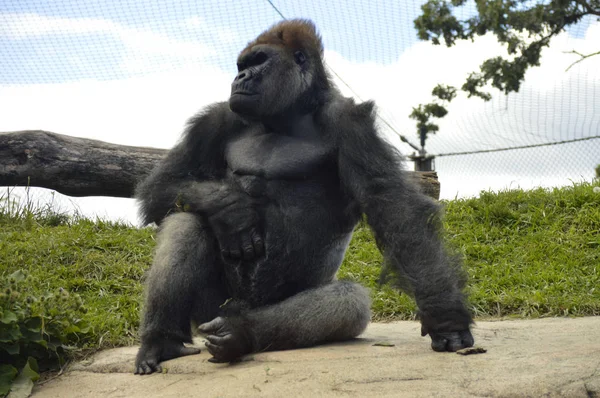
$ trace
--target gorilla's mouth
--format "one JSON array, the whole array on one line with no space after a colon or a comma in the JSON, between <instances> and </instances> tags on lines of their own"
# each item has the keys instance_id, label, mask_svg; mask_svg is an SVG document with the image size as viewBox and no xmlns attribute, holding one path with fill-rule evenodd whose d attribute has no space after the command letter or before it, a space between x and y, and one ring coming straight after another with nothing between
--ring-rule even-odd
<instances>
[{"instance_id":1,"label":"gorilla's mouth","mask_svg":"<svg viewBox=\"0 0 600 398\"><path fill-rule=\"evenodd\" d=\"M257 95L258 94L246 91L236 91L232 93L232 95L236 95L249 96Z\"/></svg>"}]
</instances>

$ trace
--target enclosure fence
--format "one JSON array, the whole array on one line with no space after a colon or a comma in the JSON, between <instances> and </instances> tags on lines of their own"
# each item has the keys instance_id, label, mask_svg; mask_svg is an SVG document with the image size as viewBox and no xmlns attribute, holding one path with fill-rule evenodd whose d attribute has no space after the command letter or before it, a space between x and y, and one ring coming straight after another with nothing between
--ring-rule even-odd
<instances>
[{"instance_id":1,"label":"enclosure fence","mask_svg":"<svg viewBox=\"0 0 600 398\"><path fill-rule=\"evenodd\" d=\"M343 1L224 0L161 2L131 0L117 1L24 0L3 2L0 12L0 132L20 128L52 128L41 124L52 119L47 107L64 119L87 115L88 100L99 118L116 118L110 103L125 97L123 108L147 104L152 110L144 117L156 120L158 130L162 113L184 118L179 101L192 109L226 98L229 80L235 76L237 53L257 34L283 18L307 18L314 21L324 38L327 67L343 93L359 100L373 99L377 102L380 131L407 156L416 151L418 138L414 121L408 118L413 106L430 101L430 90L439 83L460 85L467 73L475 70L485 57L497 56L501 48L493 43L493 38L484 38L448 49L417 40L413 22L424 2L415 0ZM489 102L459 96L449 107L449 115L440 122L440 132L427 138L426 151L435 156L435 166L442 184L442 197L474 195L481 190L511 187L556 186L593 178L600 159L600 60L593 57L566 70L575 59L566 52L598 48L600 41L600 22L590 17L565 32L544 53L540 67L531 69L519 93L507 95L493 91ZM459 10L464 19L476 11L472 1ZM163 134L176 135L177 131L148 131L148 136ZM77 125L83 136L93 119ZM102 102L98 99L103 92L108 97ZM118 141L120 134L106 140Z\"/></svg>"}]
</instances>

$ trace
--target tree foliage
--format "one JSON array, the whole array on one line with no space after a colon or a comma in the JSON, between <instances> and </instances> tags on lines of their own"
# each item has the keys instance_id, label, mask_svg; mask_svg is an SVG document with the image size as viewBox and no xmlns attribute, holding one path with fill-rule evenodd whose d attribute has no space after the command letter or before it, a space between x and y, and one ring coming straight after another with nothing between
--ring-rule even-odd
<instances>
[{"instance_id":1,"label":"tree foliage","mask_svg":"<svg viewBox=\"0 0 600 398\"><path fill-rule=\"evenodd\" d=\"M439 130L439 126L431 121L432 118L442 118L448 113L446 106L456 95L456 88L439 84L432 90L432 94L436 99L432 102L426 105L421 104L414 108L409 117L416 120L422 148L424 147L426 138L429 133L434 133Z\"/></svg>"},{"instance_id":2,"label":"tree foliage","mask_svg":"<svg viewBox=\"0 0 600 398\"><path fill-rule=\"evenodd\" d=\"M428 40L437 45L443 43L448 47L452 46L459 40L471 39L490 33L494 34L499 42L506 45L507 56L498 56L484 61L479 70L471 73L461 87L469 97L475 96L487 101L491 99L491 94L484 89L488 84L506 93L518 92L527 70L533 66L539 66L542 50L549 45L551 39L570 25L576 24L587 16L600 16L600 0L554 0L539 2L534 2L527 0L475 0L477 15L461 21L452 12L465 4L467 0L429 0L422 7L422 13L414 22L420 39ZM574 51L580 58L577 62L600 53L582 54ZM416 108L424 112L427 105L420 105ZM431 127L433 133L439 129Z\"/></svg>"}]
</instances>

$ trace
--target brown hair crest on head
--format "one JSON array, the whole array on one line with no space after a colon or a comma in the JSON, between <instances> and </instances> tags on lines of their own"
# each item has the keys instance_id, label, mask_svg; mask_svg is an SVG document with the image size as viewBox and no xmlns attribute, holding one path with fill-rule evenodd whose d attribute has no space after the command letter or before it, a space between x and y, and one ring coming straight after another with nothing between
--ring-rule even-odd
<instances>
[{"instance_id":1,"label":"brown hair crest on head","mask_svg":"<svg viewBox=\"0 0 600 398\"><path fill-rule=\"evenodd\" d=\"M312 21L305 19L294 19L281 21L262 33L254 40L248 43L247 47L240 53L240 57L250 50L254 45L267 44L282 46L292 51L302 50L310 53L310 55L322 58L323 54L323 46L321 37Z\"/></svg>"}]
</instances>

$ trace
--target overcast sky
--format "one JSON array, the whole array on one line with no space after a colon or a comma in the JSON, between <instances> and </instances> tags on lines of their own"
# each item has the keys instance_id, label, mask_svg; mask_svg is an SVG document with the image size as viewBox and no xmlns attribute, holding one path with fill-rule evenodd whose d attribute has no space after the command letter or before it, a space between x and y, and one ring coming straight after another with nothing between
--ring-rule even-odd
<instances>
[{"instance_id":1,"label":"overcast sky","mask_svg":"<svg viewBox=\"0 0 600 398\"><path fill-rule=\"evenodd\" d=\"M227 99L238 53L248 41L281 18L267 1L184 1L169 3L138 1L23 1L0 4L0 110L0 131L38 129L121 144L169 148L176 142L187 118L209 103ZM353 90L337 81L345 95L376 100L380 115L397 131L417 143L414 121L407 118L413 106L429 101L431 89L438 83L461 85L465 77L487 58L503 51L493 37L484 37L449 49L418 41L412 22L419 13L420 1L358 1L273 1L284 16L313 18L322 34L326 49L326 62ZM564 72L576 57L567 51L590 53L599 51L600 23L590 19L556 38L542 56L542 66L529 72L521 92L507 97L495 92L491 103L459 96L450 107L439 133L428 140L428 151L438 154L535 144L600 136L600 57L591 58ZM594 166L600 162L600 139L571 144L490 154L438 157L436 164L442 184L442 198L476 195L482 189L563 185L571 180L592 179ZM109 198L89 198L73 199L60 196L55 200L65 211L75 206L86 215L137 222L133 200ZM407 155L413 151L384 125L381 133ZM34 196L44 203L48 195L36 189Z\"/></svg>"}]
</instances>

